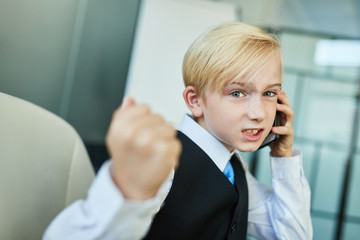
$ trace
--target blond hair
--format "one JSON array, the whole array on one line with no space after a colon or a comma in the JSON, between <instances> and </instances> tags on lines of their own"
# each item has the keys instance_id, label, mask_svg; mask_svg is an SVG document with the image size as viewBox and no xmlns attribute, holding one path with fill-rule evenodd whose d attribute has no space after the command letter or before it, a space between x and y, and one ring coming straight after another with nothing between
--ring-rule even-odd
<instances>
[{"instance_id":1,"label":"blond hair","mask_svg":"<svg viewBox=\"0 0 360 240\"><path fill-rule=\"evenodd\" d=\"M258 28L239 22L232 22L217 27L203 34L196 40L192 44L185 55L183 63L183 78L185 86L193 86L203 98L204 90L208 88L214 88L218 92L222 91L225 86L231 81L240 79L246 75L250 74L254 76L265 66L271 56L279 56L280 66L281 66L280 46L276 39L262 30Z\"/></svg>"}]
</instances>

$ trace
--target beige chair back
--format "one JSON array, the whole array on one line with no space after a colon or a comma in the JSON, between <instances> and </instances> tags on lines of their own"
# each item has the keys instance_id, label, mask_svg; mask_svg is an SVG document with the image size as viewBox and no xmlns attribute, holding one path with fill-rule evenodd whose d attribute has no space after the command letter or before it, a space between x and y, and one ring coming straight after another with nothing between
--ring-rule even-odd
<instances>
[{"instance_id":1,"label":"beige chair back","mask_svg":"<svg viewBox=\"0 0 360 240\"><path fill-rule=\"evenodd\" d=\"M66 122L54 114L33 104L6 94L0 93L0 239L8 240L40 239L47 226L51 221L62 209L75 200L86 196L86 192L94 177L94 172L86 150L81 139L75 130Z\"/></svg>"}]
</instances>

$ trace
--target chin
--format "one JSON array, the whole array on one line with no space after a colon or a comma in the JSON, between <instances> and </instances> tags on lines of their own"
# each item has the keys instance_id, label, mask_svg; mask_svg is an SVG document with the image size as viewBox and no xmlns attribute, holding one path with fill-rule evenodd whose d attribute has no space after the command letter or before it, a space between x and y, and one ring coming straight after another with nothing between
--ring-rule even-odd
<instances>
[{"instance_id":1,"label":"chin","mask_svg":"<svg viewBox=\"0 0 360 240\"><path fill-rule=\"evenodd\" d=\"M253 152L259 149L260 145L259 143L251 143L253 144L246 143L248 144L243 144L240 146L235 148L241 152Z\"/></svg>"}]
</instances>

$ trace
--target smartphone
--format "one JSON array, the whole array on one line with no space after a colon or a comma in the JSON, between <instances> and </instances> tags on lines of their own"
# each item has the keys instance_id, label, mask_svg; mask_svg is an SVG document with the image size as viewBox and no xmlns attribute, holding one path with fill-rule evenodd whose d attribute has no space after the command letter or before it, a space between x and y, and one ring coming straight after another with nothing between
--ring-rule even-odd
<instances>
[{"instance_id":1,"label":"smartphone","mask_svg":"<svg viewBox=\"0 0 360 240\"><path fill-rule=\"evenodd\" d=\"M263 142L259 148L260 149L269 145L277 141L278 140L280 136L270 131L270 132ZM273 126L280 126L281 123L280 118L280 112L277 111L276 113L275 120Z\"/></svg>"}]
</instances>

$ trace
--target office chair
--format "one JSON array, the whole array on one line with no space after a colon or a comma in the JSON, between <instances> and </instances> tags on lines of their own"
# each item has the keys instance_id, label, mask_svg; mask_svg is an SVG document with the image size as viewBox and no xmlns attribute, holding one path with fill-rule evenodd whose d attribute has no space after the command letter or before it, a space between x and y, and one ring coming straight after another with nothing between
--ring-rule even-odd
<instances>
[{"instance_id":1,"label":"office chair","mask_svg":"<svg viewBox=\"0 0 360 240\"><path fill-rule=\"evenodd\" d=\"M0 92L0 239L18 240L31 239L41 239L43 233L51 221L62 209L75 200L86 196L86 192L94 177L94 171L83 143L76 131L67 123L57 116L42 108L31 103Z\"/></svg>"}]
</instances>

